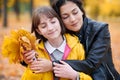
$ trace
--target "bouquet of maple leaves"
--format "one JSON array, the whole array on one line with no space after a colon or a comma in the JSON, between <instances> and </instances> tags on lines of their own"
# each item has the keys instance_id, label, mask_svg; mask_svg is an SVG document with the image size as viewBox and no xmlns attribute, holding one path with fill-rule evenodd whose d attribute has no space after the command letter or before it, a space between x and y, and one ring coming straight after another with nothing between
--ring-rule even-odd
<instances>
[{"instance_id":1,"label":"bouquet of maple leaves","mask_svg":"<svg viewBox=\"0 0 120 80\"><path fill-rule=\"evenodd\" d=\"M18 29L20 30L14 30L10 32L12 33L8 36L5 36L3 41L2 48L2 54L4 57L8 57L9 58L9 62L12 63L21 63L19 62L23 61L23 52L26 50L35 50L36 48L36 44L35 46L36 42L36 37L32 34L26 30L22 29Z\"/></svg>"}]
</instances>

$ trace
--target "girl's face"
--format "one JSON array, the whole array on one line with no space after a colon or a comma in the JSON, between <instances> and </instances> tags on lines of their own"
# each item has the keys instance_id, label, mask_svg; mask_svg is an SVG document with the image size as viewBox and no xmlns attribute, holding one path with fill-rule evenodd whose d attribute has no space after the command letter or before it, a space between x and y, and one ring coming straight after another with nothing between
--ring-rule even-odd
<instances>
[{"instance_id":1,"label":"girl's face","mask_svg":"<svg viewBox=\"0 0 120 80\"><path fill-rule=\"evenodd\" d=\"M40 16L40 21L41 21L39 25L38 26L38 33L39 33L45 37L45 38L49 40L53 40L59 37L60 35L61 37L61 27L59 21L56 17L50 18L49 18L45 15L44 14Z\"/></svg>"},{"instance_id":2,"label":"girl's face","mask_svg":"<svg viewBox=\"0 0 120 80\"><path fill-rule=\"evenodd\" d=\"M72 31L75 31L76 32L80 30L83 23L83 16L82 18L83 13L82 12L76 4L70 1L67 1L65 4L60 7L61 19L62 17L63 23L64 23L66 28Z\"/></svg>"}]
</instances>

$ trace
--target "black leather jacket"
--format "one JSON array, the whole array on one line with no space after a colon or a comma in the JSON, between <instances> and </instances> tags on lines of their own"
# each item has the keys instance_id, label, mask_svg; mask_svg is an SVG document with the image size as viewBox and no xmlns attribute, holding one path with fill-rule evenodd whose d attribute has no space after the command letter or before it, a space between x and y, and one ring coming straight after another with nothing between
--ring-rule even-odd
<instances>
[{"instance_id":1,"label":"black leather jacket","mask_svg":"<svg viewBox=\"0 0 120 80\"><path fill-rule=\"evenodd\" d=\"M118 80L119 75L117 71L115 70L114 65L112 60L111 43L110 38L110 34L108 28L108 24L94 21L90 19L86 18L84 18L84 24L81 29L79 33L77 33L77 35L79 38L81 42L84 46L85 51L86 59L82 61L74 60L68 60L64 61L66 62L73 67L73 69L77 70L78 71L83 72L87 74L90 74L93 78L95 80Z\"/></svg>"}]
</instances>

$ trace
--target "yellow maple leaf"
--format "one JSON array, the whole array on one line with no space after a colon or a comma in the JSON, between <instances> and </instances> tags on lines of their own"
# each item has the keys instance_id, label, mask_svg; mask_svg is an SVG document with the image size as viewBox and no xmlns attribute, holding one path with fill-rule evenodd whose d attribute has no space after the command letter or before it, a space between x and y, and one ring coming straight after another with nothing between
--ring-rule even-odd
<instances>
[{"instance_id":1,"label":"yellow maple leaf","mask_svg":"<svg viewBox=\"0 0 120 80\"><path fill-rule=\"evenodd\" d=\"M18 63L22 61L23 61L23 57L22 53L26 50L35 50L36 48L35 44L36 40L36 37L29 32L23 29L19 29L19 30L16 31L16 30L11 31L11 34L9 36L5 36L3 41L2 48L2 54L4 57L8 57L9 58L9 62L12 63Z\"/></svg>"}]
</instances>

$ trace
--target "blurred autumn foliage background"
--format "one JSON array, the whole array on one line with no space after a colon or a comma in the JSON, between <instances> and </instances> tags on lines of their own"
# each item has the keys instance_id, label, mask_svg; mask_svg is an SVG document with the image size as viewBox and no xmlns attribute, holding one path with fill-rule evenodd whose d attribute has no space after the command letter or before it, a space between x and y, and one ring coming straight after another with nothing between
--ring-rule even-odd
<instances>
[{"instance_id":1,"label":"blurred autumn foliage background","mask_svg":"<svg viewBox=\"0 0 120 80\"><path fill-rule=\"evenodd\" d=\"M12 29L17 29L22 27L30 31L31 27L31 22L32 10L37 7L40 6L46 5L50 5L50 1L54 1L52 0L0 0L0 52L1 54L1 47L4 36L9 34ZM107 22L109 25L109 27L111 35L111 41L112 49L113 55L112 53L113 59L113 61L115 65L115 67L120 74L120 49L120 38L118 38L120 35L120 0L83 0L83 1L87 16L96 20L101 21ZM0 80L20 80L20 78L23 72L25 67L24 67L19 64L9 64L8 59L5 58L0 54Z\"/></svg>"}]
</instances>

